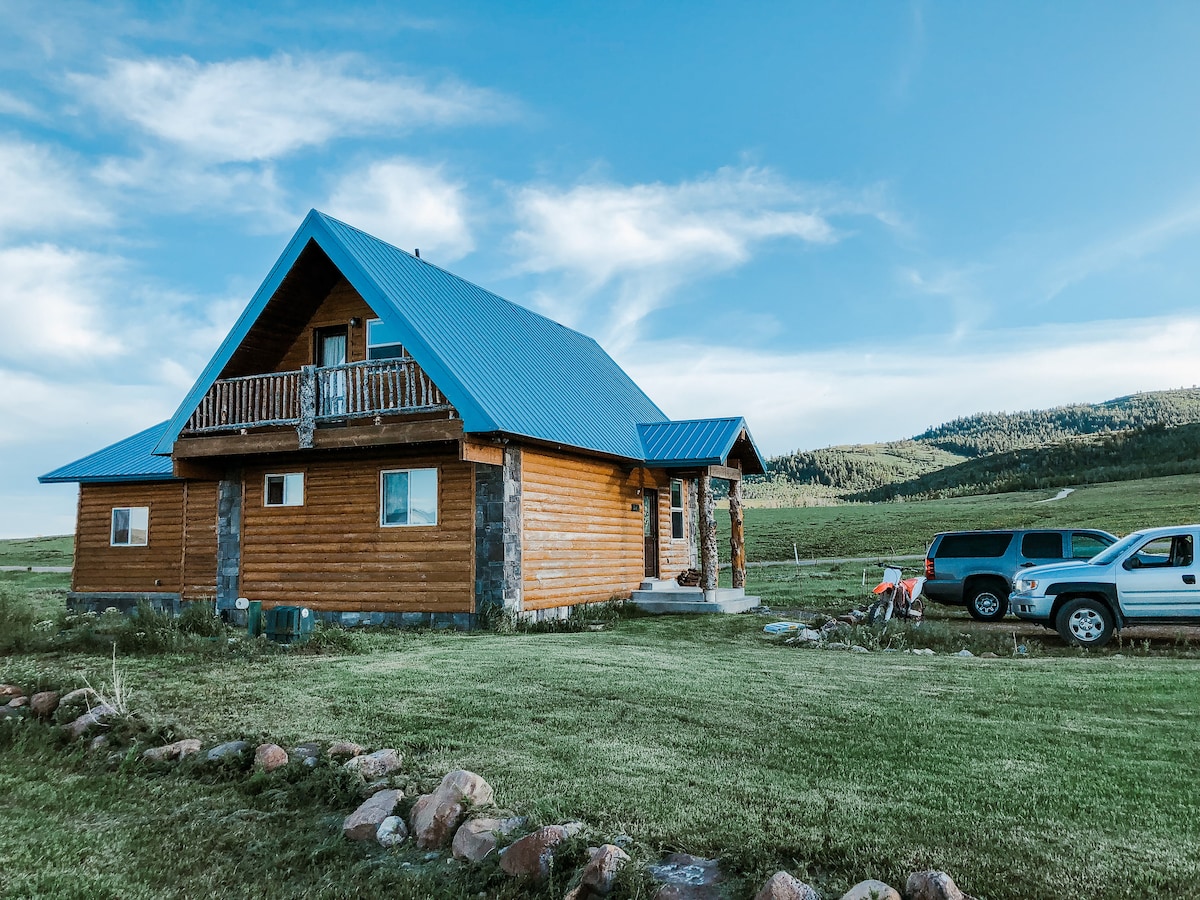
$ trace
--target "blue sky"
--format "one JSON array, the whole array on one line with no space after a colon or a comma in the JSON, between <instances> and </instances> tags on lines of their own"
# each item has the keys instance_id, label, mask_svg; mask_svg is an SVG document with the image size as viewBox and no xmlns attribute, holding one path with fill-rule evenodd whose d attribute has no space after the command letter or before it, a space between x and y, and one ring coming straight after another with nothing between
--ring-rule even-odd
<instances>
[{"instance_id":1,"label":"blue sky","mask_svg":"<svg viewBox=\"0 0 1200 900\"><path fill-rule=\"evenodd\" d=\"M1200 5L1188 3L469 4L46 4L0 0L0 509L0 537L72 531L75 489L36 485L36 475L168 417L309 208L319 208L597 337L672 417L744 414L765 452L899 438L956 415L1047 406L1200 383L1200 106Z\"/></svg>"}]
</instances>

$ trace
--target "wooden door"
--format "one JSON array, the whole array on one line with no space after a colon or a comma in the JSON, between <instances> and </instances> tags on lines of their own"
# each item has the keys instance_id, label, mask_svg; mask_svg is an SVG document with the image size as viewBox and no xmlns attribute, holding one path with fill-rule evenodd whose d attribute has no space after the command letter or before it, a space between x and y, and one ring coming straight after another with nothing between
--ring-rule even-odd
<instances>
[{"instance_id":1,"label":"wooden door","mask_svg":"<svg viewBox=\"0 0 1200 900\"><path fill-rule=\"evenodd\" d=\"M649 578L657 578L659 574L659 524L658 491L654 489L643 489L643 504L645 576Z\"/></svg>"}]
</instances>

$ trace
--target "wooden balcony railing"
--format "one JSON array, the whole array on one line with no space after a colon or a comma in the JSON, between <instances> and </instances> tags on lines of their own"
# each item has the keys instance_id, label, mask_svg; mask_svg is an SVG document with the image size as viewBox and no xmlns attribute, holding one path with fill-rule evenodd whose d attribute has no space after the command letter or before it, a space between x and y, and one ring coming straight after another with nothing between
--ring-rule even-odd
<instances>
[{"instance_id":1,"label":"wooden balcony railing","mask_svg":"<svg viewBox=\"0 0 1200 900\"><path fill-rule=\"evenodd\" d=\"M193 412L184 429L185 434L197 435L256 427L292 425L298 428L301 447L311 447L313 429L317 423L413 412L448 410L452 408L444 396L413 359L404 358L361 362L329 367L304 366L301 370L225 379L215 382Z\"/></svg>"}]
</instances>

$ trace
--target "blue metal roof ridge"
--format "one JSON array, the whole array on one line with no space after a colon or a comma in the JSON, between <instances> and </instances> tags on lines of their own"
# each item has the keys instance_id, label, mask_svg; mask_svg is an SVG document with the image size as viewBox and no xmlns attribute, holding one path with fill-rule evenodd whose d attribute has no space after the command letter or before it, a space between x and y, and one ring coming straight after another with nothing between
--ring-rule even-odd
<instances>
[{"instance_id":1,"label":"blue metal roof ridge","mask_svg":"<svg viewBox=\"0 0 1200 900\"><path fill-rule=\"evenodd\" d=\"M168 456L185 423L281 285L311 239L379 316L398 332L401 341L463 418L465 433L505 432L635 459L641 457L636 422L667 417L593 339L470 282L315 209L310 211L258 290L165 427L154 453ZM502 372L488 370L487 354L447 358L439 341L462 344L472 338L499 351L526 340L538 350L546 351L547 361L511 360ZM520 378L513 384L498 384L511 372L555 393L595 400L612 415L605 417L588 408L573 417L564 415L566 404L555 405L556 398L522 396ZM456 306L490 318L490 330L469 332L481 323L454 323L458 331L448 332L449 308ZM584 371L588 376L573 395L565 382ZM431 321L414 322L411 315L422 313Z\"/></svg>"},{"instance_id":2,"label":"blue metal roof ridge","mask_svg":"<svg viewBox=\"0 0 1200 900\"><path fill-rule=\"evenodd\" d=\"M153 454L153 449L167 423L163 422L58 468L38 478L40 483L109 483L175 480L172 459Z\"/></svg>"},{"instance_id":3,"label":"blue metal roof ridge","mask_svg":"<svg viewBox=\"0 0 1200 900\"><path fill-rule=\"evenodd\" d=\"M674 420L665 422L639 423L638 431L642 441L645 462L666 466L709 465L724 464L739 438L744 434L764 471L767 466L742 416L721 418Z\"/></svg>"}]
</instances>

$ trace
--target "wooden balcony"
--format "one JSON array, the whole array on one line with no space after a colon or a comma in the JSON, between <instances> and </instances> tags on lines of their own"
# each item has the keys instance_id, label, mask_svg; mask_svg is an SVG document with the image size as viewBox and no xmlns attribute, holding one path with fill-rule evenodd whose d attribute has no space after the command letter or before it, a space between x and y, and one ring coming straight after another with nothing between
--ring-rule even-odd
<instances>
[{"instance_id":1,"label":"wooden balcony","mask_svg":"<svg viewBox=\"0 0 1200 900\"><path fill-rule=\"evenodd\" d=\"M274 426L296 426L301 448L311 447L315 425L400 414L452 410L450 403L412 358L360 362L328 367L305 366L301 370L225 379L215 382L193 412L183 430L183 436L196 436Z\"/></svg>"}]
</instances>

